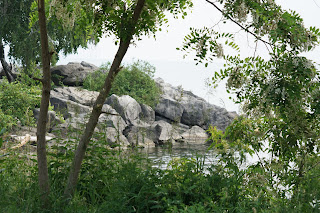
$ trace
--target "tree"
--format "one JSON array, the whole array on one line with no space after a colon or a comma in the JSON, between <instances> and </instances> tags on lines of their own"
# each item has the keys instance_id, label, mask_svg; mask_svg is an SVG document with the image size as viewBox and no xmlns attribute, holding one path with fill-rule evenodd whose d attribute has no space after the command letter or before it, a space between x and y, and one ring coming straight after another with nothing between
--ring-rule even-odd
<instances>
[{"instance_id":1,"label":"tree","mask_svg":"<svg viewBox=\"0 0 320 213\"><path fill-rule=\"evenodd\" d=\"M46 150L46 128L51 86L51 77L50 64L52 56L55 52L54 47L49 48L49 38L48 33L51 32L53 36L56 36L55 43L58 43L55 48L59 52L62 48L67 53L77 49L80 45L85 46L91 37L88 37L90 27L88 27L89 22L82 23L82 27L88 31L84 31L77 26L77 29L71 33L68 28L65 29L61 28L61 22L53 15L48 23L57 23L57 29L51 28L50 32L47 29L46 5L44 0L38 0L37 4L38 12L33 15L30 25L34 25L34 17L38 16L38 20L40 33L42 66L43 72L43 78L40 80L42 84L42 91L39 117L37 125L37 148L38 170L38 174L40 190L42 194L42 199L44 204L48 204L48 198L50 189L47 165ZM76 23L81 22L90 16L89 12L87 13L80 11L80 18L76 19ZM83 32L82 38L76 38L76 35ZM69 26L66 26L73 29L73 25ZM64 21L67 23L68 19Z\"/></svg>"},{"instance_id":2,"label":"tree","mask_svg":"<svg viewBox=\"0 0 320 213\"><path fill-rule=\"evenodd\" d=\"M115 1L111 2L101 1L96 1L94 5L96 9L95 23L102 27L100 30L100 36L104 33L108 35L114 34L119 42L119 47L111 66L104 84L94 104L92 112L83 134L77 147L67 184L65 191L66 198L70 198L74 193L81 167L81 164L100 115L102 107L109 92L112 86L114 79L121 69L120 65L122 60L126 53L129 46L133 39L139 40L142 35L147 35L154 34L160 27L166 21L164 11L168 11L174 14L175 18L182 11L185 16L187 7L192 6L192 2L188 0L180 1L175 0L169 1L164 1L139 0L137 1Z\"/></svg>"},{"instance_id":3,"label":"tree","mask_svg":"<svg viewBox=\"0 0 320 213\"><path fill-rule=\"evenodd\" d=\"M42 88L42 92L39 117L37 125L37 148L38 170L38 176L40 189L42 196L41 197L45 206L48 202L48 198L50 189L47 165L46 152L46 131L48 111L50 97L51 81L50 63L52 52L49 51L48 37L47 32L46 20L45 9L45 5L44 0L38 0L39 23L41 39L42 64L43 68Z\"/></svg>"},{"instance_id":4,"label":"tree","mask_svg":"<svg viewBox=\"0 0 320 213\"><path fill-rule=\"evenodd\" d=\"M294 11L289 12L284 10L273 1L245 0L234 1L226 0L219 1L224 9L220 9L217 3L205 0L221 12L225 19L234 22L243 30L252 35L256 42L263 42L269 51L269 59L265 59L255 55L243 59L240 54L232 55L222 55L222 46L218 39L224 38L226 44L238 50L238 46L234 43L232 34L226 33L217 33L212 28L194 29L186 38L186 42L181 49L188 52L196 51L196 60L207 65L212 61L215 56L221 55L226 60L225 69L215 73L213 84L227 78L227 91L236 94L235 103L241 103L245 116L241 116L226 130L226 137L230 141L238 141L251 147L253 153L266 149L273 158L269 161L261 161L260 163L266 165L262 168L269 171L272 175L271 181L273 185L279 185L277 181L281 181L282 185L292 189L293 199L301 199L301 195L309 199L302 202L308 203L318 199L314 190L307 188L300 189L303 185L315 172L315 167L311 162L318 164L320 160L318 156L319 152L319 95L320 77L314 62L301 55L302 53L312 50L319 42L320 30L314 27L305 28L301 17ZM265 148L264 141L269 142Z\"/></svg>"},{"instance_id":5,"label":"tree","mask_svg":"<svg viewBox=\"0 0 320 213\"><path fill-rule=\"evenodd\" d=\"M5 73L9 82L14 81L14 75L12 74L10 66L5 58L4 47L9 45L9 50L8 54L12 61L19 63L24 67L24 72L30 76L32 76L31 70L32 72L33 65L40 65L41 57L40 37L38 19L37 1L31 0L27 0L19 1L15 0L11 1L5 0L0 2L0 18L2 22L0 25L0 59ZM47 29L49 37L48 43L50 49L54 50L54 54L51 58L51 62L54 63L58 60L58 53L62 52L65 54L73 53L80 47L87 47L87 44L91 42L94 43L98 42L98 38L92 26L93 12L88 10L80 9L74 12L78 15L72 15L72 23L65 19L64 21L60 19L59 13L57 11L57 1L47 0L45 6L45 12L50 15L46 16L46 20L48 27Z\"/></svg>"},{"instance_id":6,"label":"tree","mask_svg":"<svg viewBox=\"0 0 320 213\"><path fill-rule=\"evenodd\" d=\"M7 78L9 82L13 82L14 78L11 71L12 67L8 63L5 57L4 48L5 45L9 45L11 48L9 52L13 54L18 51L22 44L20 44L23 40L27 39L28 31L29 24L28 17L30 12L31 4L34 0L24 0L20 1L14 0L4 0L0 2L0 17L1 21L0 28L0 60L4 71Z\"/></svg>"},{"instance_id":7,"label":"tree","mask_svg":"<svg viewBox=\"0 0 320 213\"><path fill-rule=\"evenodd\" d=\"M102 36L104 33L108 35L114 34L118 38L119 47L111 66L104 84L95 103L87 125L78 145L70 172L65 191L66 198L70 198L74 192L82 162L85 152L98 121L103 104L111 88L113 82L116 76L121 69L120 65L122 60L126 53L129 46L135 39L139 40L142 35L154 35L161 25L167 21L164 12L167 10L174 14L175 18L180 13L186 14L185 10L193 4L190 0L179 1L175 0L163 2L161 1L141 0L135 1L86 1L80 2L76 0L68 1L55 1L61 8L55 12L65 11L66 16L59 17L68 19L73 12L74 5L81 5L85 11L94 11L94 26L98 31L98 36ZM39 15L39 22L41 35L42 59L44 74L42 81L43 85L43 89L40 113L37 132L38 140L39 183L41 190L44 194L44 201L48 198L49 191L46 165L45 144L45 128L48 99L50 92L50 85L48 85L48 79L50 79L50 73L48 70L50 67L50 60L51 54L48 47L48 37L46 37L45 10L44 0L38 1ZM84 17L81 13L79 17ZM85 25L89 23L85 22Z\"/></svg>"}]
</instances>

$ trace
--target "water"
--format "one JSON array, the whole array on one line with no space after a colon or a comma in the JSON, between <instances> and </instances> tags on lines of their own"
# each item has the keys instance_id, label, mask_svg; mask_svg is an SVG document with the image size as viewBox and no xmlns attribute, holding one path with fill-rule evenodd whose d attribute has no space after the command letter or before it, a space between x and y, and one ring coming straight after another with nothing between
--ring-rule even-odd
<instances>
[{"instance_id":1,"label":"water","mask_svg":"<svg viewBox=\"0 0 320 213\"><path fill-rule=\"evenodd\" d=\"M200 160L204 160L204 168L208 168L213 164L217 164L218 162L217 154L214 149L216 148L209 149L211 143L198 143L200 142L194 143L183 142L181 143L177 142L170 146L164 146L150 147L140 150L141 153L146 154L151 161L153 166L161 169L165 169L168 167L168 163L173 159L178 158L185 158L192 159L200 158ZM240 167L243 169L247 168L248 166L256 163L261 160L271 159L270 153L259 151L261 152L251 155L247 154L246 156L247 160Z\"/></svg>"},{"instance_id":2,"label":"water","mask_svg":"<svg viewBox=\"0 0 320 213\"><path fill-rule=\"evenodd\" d=\"M217 162L216 154L212 149L208 150L210 144L206 143L190 143L185 142L181 143L175 143L171 146L165 146L149 147L140 151L145 154L146 154L153 164L154 166L162 169L166 169L170 161L175 158L187 158L189 159L194 158L201 157L201 160L204 160L204 167L207 168L212 164Z\"/></svg>"}]
</instances>

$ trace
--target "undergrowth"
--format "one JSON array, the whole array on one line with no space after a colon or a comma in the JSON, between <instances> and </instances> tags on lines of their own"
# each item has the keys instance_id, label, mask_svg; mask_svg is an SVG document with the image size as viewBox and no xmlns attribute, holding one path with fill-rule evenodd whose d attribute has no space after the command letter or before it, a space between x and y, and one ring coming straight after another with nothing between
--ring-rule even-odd
<instances>
[{"instance_id":1,"label":"undergrowth","mask_svg":"<svg viewBox=\"0 0 320 213\"><path fill-rule=\"evenodd\" d=\"M9 152L9 156L2 156L0 162L0 206L1 212L108 212L112 213L143 212L281 212L318 212L313 208L305 209L296 205L293 201L270 187L267 180L268 174L264 173L259 166L250 167L245 170L240 170L232 160L205 168L201 158L177 158L172 160L166 169L162 170L154 167L147 158L133 151L124 151L105 149L104 144L92 143L83 164L75 196L67 206L63 199L63 192L72 158L74 145L71 141L66 141L64 145L55 147L49 152L49 171L51 187L50 205L46 210L42 210L38 199L39 195L37 179L36 161L30 156Z\"/></svg>"},{"instance_id":2,"label":"undergrowth","mask_svg":"<svg viewBox=\"0 0 320 213\"><path fill-rule=\"evenodd\" d=\"M263 159L251 165L246 165L249 146L239 141L227 144L221 131L211 135L210 139L214 144L210 147L215 149L211 156L218 161L206 167L204 163L205 157L196 155L189 158L173 158L165 169L159 169L145 156L135 150L108 149L109 144L104 140L92 140L83 162L76 191L72 200L67 205L63 197L63 194L72 160L74 156L74 151L80 132L74 132L65 139L58 138L48 151L48 167L50 182L50 205L45 209L40 207L36 157L27 150L0 150L0 212L26 212L30 213L47 212L99 212L108 213L153 212L157 213L168 212L176 213L209 212L271 212L319 212L319 205L320 185L317 179L320 170L319 159L308 158L308 172L300 180L299 184L289 184L294 174L286 173L282 164L275 162L266 163ZM214 133L217 129L212 128L208 130Z\"/></svg>"},{"instance_id":3,"label":"undergrowth","mask_svg":"<svg viewBox=\"0 0 320 213\"><path fill-rule=\"evenodd\" d=\"M153 79L155 71L155 67L154 67L147 62L139 61L139 60L129 65L125 65L121 70L117 76L114 81L111 89L109 95L114 94L120 96L125 95L129 95L140 103L143 103L153 107L159 101L160 95L160 90ZM110 62L97 71L88 76L85 80L83 87L86 89L94 91L100 91L103 85L107 75L110 67Z\"/></svg>"}]
</instances>

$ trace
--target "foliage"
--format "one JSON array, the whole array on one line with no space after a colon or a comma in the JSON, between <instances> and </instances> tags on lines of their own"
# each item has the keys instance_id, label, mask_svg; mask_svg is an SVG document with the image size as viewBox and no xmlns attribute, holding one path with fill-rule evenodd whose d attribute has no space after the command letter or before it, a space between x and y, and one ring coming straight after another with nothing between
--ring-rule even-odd
<instances>
[{"instance_id":1,"label":"foliage","mask_svg":"<svg viewBox=\"0 0 320 213\"><path fill-rule=\"evenodd\" d=\"M10 46L9 53L10 56L14 56L17 59L25 58L26 59L31 56L33 51L25 51L30 49L35 44L35 40L32 40L34 34L29 29L29 22L28 17L31 10L30 10L33 0L5 0L0 2L0 17L1 21L0 28L0 42Z\"/></svg>"},{"instance_id":2,"label":"foliage","mask_svg":"<svg viewBox=\"0 0 320 213\"><path fill-rule=\"evenodd\" d=\"M246 168L246 162L237 154L240 149L246 152L246 147L239 144L229 144L228 150L218 148L218 152L212 156L217 158L218 162L207 167L204 166L204 156L193 156L189 158L175 158L171 161L166 169L161 170L155 167L143 156L132 150L121 151L106 149L107 141L93 141L87 152L76 193L73 199L66 206L62 196L72 158L74 154L72 150L75 145L74 141L80 134L80 132L75 134L67 140L56 141L61 145L53 146L49 153L49 173L51 185L51 205L47 212L184 212L303 212L316 212L319 207L319 184L316 178L320 171L319 165L313 164L315 159L308 159L308 178L301 183L304 187L300 189L296 196L287 196L291 189L283 189L273 181L274 177L272 172L276 171L278 165L274 164L272 170L265 170L260 162ZM0 159L2 171L0 175L0 208L7 212L42 212L38 196L36 161L30 159L31 155L16 154L10 151L10 155ZM287 178L290 182L290 173Z\"/></svg>"},{"instance_id":3,"label":"foliage","mask_svg":"<svg viewBox=\"0 0 320 213\"><path fill-rule=\"evenodd\" d=\"M253 35L257 42L263 42L269 51L269 59L254 55L250 57L243 58L240 54L232 55L224 55L225 62L225 68L215 73L212 79L214 84L222 80L227 79L227 91L236 95L234 101L241 104L244 115L235 120L225 133L224 139L218 146L226 143L229 147L240 142L247 147L244 151L241 147L236 148L241 156L242 151L259 156L260 152L269 153L269 160L261 159L254 167L261 171L261 177L265 178L270 188L279 195L290 197L285 209L295 208L295 211L314 212L318 207L319 194L310 188L310 173L314 174L318 172L307 162L313 162L317 167L319 163L319 88L320 84L319 77L319 72L315 63L305 57L303 53L310 51L319 43L320 30L314 27L305 28L301 17L295 11L285 11L273 1L258 1L242 0L236 1L223 0L219 1L224 9L220 10L226 19L233 21L245 31ZM198 51L196 55L197 61L210 63L216 54L215 50L218 38L214 32L211 36L205 35L206 31L194 31L186 39L182 49L186 51ZM214 7L218 8L216 3L210 2ZM213 133L213 139L220 133ZM305 199L301 204L297 199ZM204 34L207 41L202 42Z\"/></svg>"},{"instance_id":4,"label":"foliage","mask_svg":"<svg viewBox=\"0 0 320 213\"><path fill-rule=\"evenodd\" d=\"M174 15L176 19L180 13L183 17L187 15L186 9L193 6L193 2L189 0L179 1L178 0L162 1L146 0L141 16L134 30L133 35L128 35L128 32L131 32L132 26L131 19L137 1L115 1L111 2L99 0L95 2L94 7L96 8L95 23L100 26L104 26L100 29L100 36L103 32L108 35L115 35L117 39L123 39L124 41L132 37L139 40L143 35L152 35L154 36L157 31L161 31L161 26L169 21L164 17L166 16L165 11L167 11Z\"/></svg>"},{"instance_id":5,"label":"foliage","mask_svg":"<svg viewBox=\"0 0 320 213\"><path fill-rule=\"evenodd\" d=\"M37 2L33 0L6 0L0 2L0 9L1 7L0 18L2 21L0 25L0 41L9 47L9 55L12 60L19 63L26 68L22 71L27 71L34 63L38 65L40 64L40 36L38 24L38 17ZM87 47L87 43L90 42L94 43L98 41L98 39L95 35L92 25L93 17L93 12L88 10L81 9L77 10L77 16L73 16L73 21L71 26L65 26L66 21L59 18L59 9L57 1L51 0L46 0L47 4L46 13L49 14L47 17L50 50L55 53L52 58L52 64L56 63L58 59L58 53L62 52L65 54L71 53L76 51L78 47Z\"/></svg>"},{"instance_id":6,"label":"foliage","mask_svg":"<svg viewBox=\"0 0 320 213\"><path fill-rule=\"evenodd\" d=\"M81 134L81 130L76 131L70 130L65 138L57 138L53 145L48 151L48 167L51 186L51 206L46 212L182 212L305 212L316 212L319 207L320 186L317 178L320 170L319 159L309 156L305 164L307 169L306 178L301 179L297 193L293 196L293 188L283 188L285 182L290 183L295 175L291 173L286 173L282 180L275 180L274 174L282 168L277 162L267 165L265 159L248 166L247 161L250 151L250 147L240 141L229 143L227 136L214 128L210 128L210 132L214 135L219 135L220 140L215 141L216 152L212 152L212 158L217 159L212 165L204 166L205 156L194 155L189 158L173 158L165 169L158 169L144 156L132 150L109 149L106 140L93 140L88 149L81 173L75 196L67 205L63 199L64 187L74 154L73 149L76 144L76 140ZM12 151L6 156L0 156L0 208L6 212L42 212L37 181L37 161L33 160L34 156L28 152L26 154ZM238 122L242 123L247 121L241 117Z\"/></svg>"},{"instance_id":7,"label":"foliage","mask_svg":"<svg viewBox=\"0 0 320 213\"><path fill-rule=\"evenodd\" d=\"M140 103L146 104L150 106L154 106L158 101L160 97L160 90L153 79L155 68L147 62L137 61L132 64L123 67L121 71L117 76L110 91L109 95L114 94L120 96L125 95L129 95ZM103 67L99 70L93 73L86 78L84 82L84 88L89 90L100 91L104 82L104 80L108 73L104 70L108 70L111 64L109 63Z\"/></svg>"},{"instance_id":8,"label":"foliage","mask_svg":"<svg viewBox=\"0 0 320 213\"><path fill-rule=\"evenodd\" d=\"M0 127L5 127L9 128L17 124L18 120L20 121L22 125L29 125L33 124L33 109L40 105L40 90L38 86L30 86L23 83L17 82L10 84L6 81L2 81L0 84L0 118L1 116L0 123Z\"/></svg>"}]
</instances>

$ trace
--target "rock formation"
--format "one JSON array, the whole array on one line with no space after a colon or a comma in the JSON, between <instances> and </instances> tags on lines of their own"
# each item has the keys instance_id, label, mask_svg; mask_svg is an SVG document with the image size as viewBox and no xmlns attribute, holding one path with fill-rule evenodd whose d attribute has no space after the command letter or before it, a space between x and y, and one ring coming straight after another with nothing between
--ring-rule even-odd
<instances>
[{"instance_id":1,"label":"rock formation","mask_svg":"<svg viewBox=\"0 0 320 213\"><path fill-rule=\"evenodd\" d=\"M230 112L220 107L211 104L191 92L178 88L166 83L160 78L154 80L162 90L162 94L158 104L153 108L144 104L140 104L134 99L127 95L122 96L112 95L105 101L96 131L105 133L107 142L112 145L120 144L126 146L152 146L169 142L181 142L185 141L191 143L204 143L208 137L206 130L209 125L217 126L218 129L224 130L237 115L235 112ZM59 130L66 133L70 126L75 129L79 129L83 128L83 123L86 122L91 111L93 103L98 95L98 92L89 91L74 85L80 85L86 75L98 68L85 62L79 63L70 63L67 65L62 65L52 68L52 73L60 76L64 85L68 85L71 87L57 87L52 90L50 101L56 111L65 119L65 123L57 122L56 114L49 114L56 123L49 124L50 130ZM53 77L54 82L56 83L55 77Z\"/></svg>"}]
</instances>

